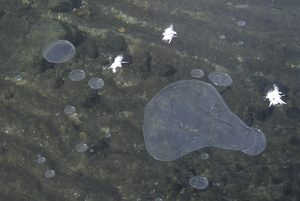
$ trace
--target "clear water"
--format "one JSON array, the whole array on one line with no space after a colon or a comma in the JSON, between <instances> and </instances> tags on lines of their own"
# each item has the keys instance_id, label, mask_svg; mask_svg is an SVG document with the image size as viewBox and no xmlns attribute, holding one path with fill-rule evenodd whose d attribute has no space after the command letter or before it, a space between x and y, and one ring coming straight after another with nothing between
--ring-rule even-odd
<instances>
[{"instance_id":1,"label":"clear water","mask_svg":"<svg viewBox=\"0 0 300 201\"><path fill-rule=\"evenodd\" d=\"M185 201L202 200L241 200L288 201L299 200L300 191L299 182L300 145L299 128L300 112L299 61L300 0L243 1L181 0L102 0L74 1L57 0L53 1L11 0L0 2L0 50L1 76L0 104L1 108L0 147L1 165L0 200L43 200L52 201L103 200L107 201L132 200L152 201L156 199ZM267 139L267 148L260 154L253 156L246 155L240 150L236 151L212 147L206 147L193 151L177 160L170 162L156 161L147 151L143 136L143 112L146 105L155 94L168 85L178 81L192 79L191 72L195 67L207 73L200 80L212 84L206 76L211 72L227 72L234 81L228 88L216 86L230 110L248 126L262 129ZM49 63L41 53L46 43L59 39L70 41L76 48L76 53L71 60L64 63ZM280 107L269 106L263 97L276 83L284 95L283 99L287 104ZM195 175L203 176L213 183L203 190L198 190L189 185L189 179ZM127 64L115 73L108 69L118 54L123 55ZM172 24L177 35L170 44L163 41L163 30ZM88 79L99 76L106 83L99 91L89 88ZM87 77L77 83L69 79L69 73L75 69L83 69ZM80 153L75 149L79 141L89 145L86 152ZM67 116L63 109L70 104L76 106L76 113ZM49 168L57 174L51 179L47 179L44 174ZM209 154L209 160L203 160L200 155L204 152ZM37 155L45 157L45 162L38 164ZM246 26L238 26L238 20L246 21ZM173 71L166 73L166 66Z\"/></svg>"}]
</instances>

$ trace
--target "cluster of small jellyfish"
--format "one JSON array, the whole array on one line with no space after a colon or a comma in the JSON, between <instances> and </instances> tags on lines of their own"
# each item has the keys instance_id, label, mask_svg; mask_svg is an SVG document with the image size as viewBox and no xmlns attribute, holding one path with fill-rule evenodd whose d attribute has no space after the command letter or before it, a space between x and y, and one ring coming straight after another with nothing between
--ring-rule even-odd
<instances>
[{"instance_id":1,"label":"cluster of small jellyfish","mask_svg":"<svg viewBox=\"0 0 300 201\"><path fill-rule=\"evenodd\" d=\"M215 85L224 86L229 86L231 85L233 81L231 77L227 74L222 72L213 72L208 75L209 80L213 82ZM189 179L189 184L193 187L197 189L204 189L208 187L209 183L208 179L202 176L197 175ZM193 69L191 72L191 76L194 78L200 78L204 76L204 72L200 69ZM202 159L205 160L209 159L209 155L206 153L202 153L201 156Z\"/></svg>"},{"instance_id":2,"label":"cluster of small jellyfish","mask_svg":"<svg viewBox=\"0 0 300 201\"><path fill-rule=\"evenodd\" d=\"M242 20L238 20L240 21L237 21L238 26L242 27L246 25L246 22ZM223 40L226 38L225 35L219 35L219 37L222 41ZM238 45L242 45L245 43L242 41L238 41ZM234 18L233 20L235 20Z\"/></svg>"},{"instance_id":3,"label":"cluster of small jellyfish","mask_svg":"<svg viewBox=\"0 0 300 201\"><path fill-rule=\"evenodd\" d=\"M73 58L75 53L75 49L74 45L67 41L63 40L56 40L46 45L43 50L43 54L44 58L50 62L55 63L63 63L68 61ZM208 75L208 77L214 84L221 86L228 86L232 84L232 80L230 76L225 73L219 72L214 72ZM200 189L205 189L209 185L209 181L205 177L199 176L195 176L189 179L189 184L195 188ZM87 74L81 69L77 69L70 72L69 77L72 81L77 82L84 80ZM94 77L96 78L91 78L88 82L89 87L96 90L100 89L105 85L104 81L100 78ZM195 78L200 78L204 76L204 72L199 69L193 69L191 75ZM76 108L70 105L65 107L64 112L65 114L70 115L74 114L76 112ZM81 142L82 143L77 144L76 149L79 152L83 152L87 151L88 147L85 143ZM45 178L51 178L55 176L55 171L49 168L45 173ZM38 155L37 163L43 163L46 161L45 157ZM209 158L209 155L205 153L201 154L201 158L205 160ZM245 26L246 22L241 20L237 22L238 26ZM239 41L238 44L243 46L244 42L243 41ZM225 35L220 35L220 39L225 39ZM156 198L155 201L162 201L162 198ZM105 136L110 138L110 133Z\"/></svg>"},{"instance_id":4,"label":"cluster of small jellyfish","mask_svg":"<svg viewBox=\"0 0 300 201\"><path fill-rule=\"evenodd\" d=\"M64 40L56 40L47 44L44 48L42 52L43 55L46 60L52 63L63 63L67 62L72 59L75 54L75 48L73 44L68 41ZM231 85L233 81L229 75L225 73L219 72L213 72L208 75L208 77L214 84L222 86L227 86ZM189 179L189 184L193 187L197 189L205 189L209 185L209 181L204 177L197 175ZM72 81L77 82L84 80L86 76L86 74L83 70L79 69L75 69L69 73L69 77ZM101 78L95 77L88 80L88 86L93 89L97 90L102 88L105 83ZM193 69L190 74L195 78L200 78L204 76L204 72L199 69ZM73 115L76 111L76 107L69 105L64 108L64 113L68 115ZM88 148L87 144L81 142L75 146L78 152L85 152ZM51 178L55 176L55 171L49 168L44 174L46 178ZM46 159L42 156L38 154L38 163L44 163ZM204 152L201 156L202 159L208 159L209 155ZM238 21L238 26L245 26L246 23L243 21ZM220 35L220 39L225 39L225 35ZM242 45L244 41L239 41L238 44ZM154 200L162 200L161 198L157 198Z\"/></svg>"},{"instance_id":5,"label":"cluster of small jellyfish","mask_svg":"<svg viewBox=\"0 0 300 201\"><path fill-rule=\"evenodd\" d=\"M47 44L43 49L42 54L45 59L50 62L55 64L68 62L70 60L74 57L75 53L75 49L74 45L70 42L66 40L54 40ZM69 73L69 77L72 81L77 82L84 80L86 76L86 74L83 70L79 69L75 69ZM97 90L102 88L105 84L102 78L94 77L88 81L88 86L93 89ZM86 143L80 142L80 143L76 145L75 149L79 152L84 152L88 150L88 147ZM76 112L76 108L71 105L69 105L64 108L64 113L68 115L72 115ZM51 178L55 176L55 171L51 169L47 169L44 174L46 178ZM44 163L47 159L39 154L37 159L38 164L39 163ZM110 134L107 134L105 138L110 137Z\"/></svg>"},{"instance_id":6,"label":"cluster of small jellyfish","mask_svg":"<svg viewBox=\"0 0 300 201\"><path fill-rule=\"evenodd\" d=\"M230 86L233 82L232 78L227 74L222 72L213 72L208 75L209 80L213 82L216 85L222 86L227 87L225 86ZM192 77L195 78L200 78L204 76L204 72L200 69L193 69L191 72Z\"/></svg>"},{"instance_id":7,"label":"cluster of small jellyfish","mask_svg":"<svg viewBox=\"0 0 300 201\"><path fill-rule=\"evenodd\" d=\"M74 57L76 51L74 46L71 42L64 40L54 40L56 41L52 41L46 45L43 49L42 54L45 59L50 62L55 64L68 62L70 60ZM81 69L77 69L72 71L69 73L69 78L73 81L77 82L81 81L86 78L86 73L82 70ZM95 77L91 78L88 82L89 87L93 89L99 89L103 87L105 83L104 82L101 78Z\"/></svg>"}]
</instances>

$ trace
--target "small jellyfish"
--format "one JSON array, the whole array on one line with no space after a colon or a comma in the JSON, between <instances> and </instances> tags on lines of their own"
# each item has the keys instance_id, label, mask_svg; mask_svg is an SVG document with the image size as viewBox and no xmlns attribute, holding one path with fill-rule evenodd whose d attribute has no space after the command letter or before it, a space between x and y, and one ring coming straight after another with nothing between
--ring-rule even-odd
<instances>
[{"instance_id":1,"label":"small jellyfish","mask_svg":"<svg viewBox=\"0 0 300 201\"><path fill-rule=\"evenodd\" d=\"M231 85L233 81L231 77L228 74L220 72L213 72L208 75L209 80L211 81L216 85L225 86L229 86Z\"/></svg>"},{"instance_id":2,"label":"small jellyfish","mask_svg":"<svg viewBox=\"0 0 300 201\"><path fill-rule=\"evenodd\" d=\"M195 176L189 179L189 184L195 188L198 189L204 189L208 186L209 182L205 177L199 176Z\"/></svg>"},{"instance_id":3,"label":"small jellyfish","mask_svg":"<svg viewBox=\"0 0 300 201\"><path fill-rule=\"evenodd\" d=\"M191 72L192 77L196 78L200 78L204 76L204 72L202 70L198 69L193 69Z\"/></svg>"},{"instance_id":4,"label":"small jellyfish","mask_svg":"<svg viewBox=\"0 0 300 201\"><path fill-rule=\"evenodd\" d=\"M238 41L239 46L240 45L243 45L245 43L242 41Z\"/></svg>"},{"instance_id":5,"label":"small jellyfish","mask_svg":"<svg viewBox=\"0 0 300 201\"><path fill-rule=\"evenodd\" d=\"M49 170L46 170L45 174L44 174L46 178L51 178L55 176L55 171L51 169L47 169Z\"/></svg>"},{"instance_id":6,"label":"small jellyfish","mask_svg":"<svg viewBox=\"0 0 300 201\"><path fill-rule=\"evenodd\" d=\"M71 105L67 106L64 108L64 113L69 115L75 113L76 109L74 106L69 106Z\"/></svg>"},{"instance_id":7,"label":"small jellyfish","mask_svg":"<svg viewBox=\"0 0 300 201\"><path fill-rule=\"evenodd\" d=\"M71 42L64 40L56 40L49 43L43 48L42 53L43 57L48 61L52 63L64 63L72 59L75 54L75 50L76 51L74 46Z\"/></svg>"},{"instance_id":8,"label":"small jellyfish","mask_svg":"<svg viewBox=\"0 0 300 201\"><path fill-rule=\"evenodd\" d=\"M209 155L206 153L202 153L201 156L201 158L205 160L209 158Z\"/></svg>"},{"instance_id":9,"label":"small jellyfish","mask_svg":"<svg viewBox=\"0 0 300 201\"><path fill-rule=\"evenodd\" d=\"M242 20L240 20L236 23L238 23L238 26L245 26L246 24L246 22Z\"/></svg>"},{"instance_id":10,"label":"small jellyfish","mask_svg":"<svg viewBox=\"0 0 300 201\"><path fill-rule=\"evenodd\" d=\"M93 89L99 89L103 87L105 83L104 82L101 78L93 78L89 80L88 85Z\"/></svg>"},{"instance_id":11,"label":"small jellyfish","mask_svg":"<svg viewBox=\"0 0 300 201\"><path fill-rule=\"evenodd\" d=\"M218 37L222 40L225 39L225 35L221 35Z\"/></svg>"},{"instance_id":12,"label":"small jellyfish","mask_svg":"<svg viewBox=\"0 0 300 201\"><path fill-rule=\"evenodd\" d=\"M39 156L38 157L37 162L40 163L44 163L46 161L45 157Z\"/></svg>"},{"instance_id":13,"label":"small jellyfish","mask_svg":"<svg viewBox=\"0 0 300 201\"><path fill-rule=\"evenodd\" d=\"M86 76L85 72L82 70L77 69L72 71L71 71L69 75L69 78L73 81L79 81L83 80Z\"/></svg>"},{"instance_id":14,"label":"small jellyfish","mask_svg":"<svg viewBox=\"0 0 300 201\"><path fill-rule=\"evenodd\" d=\"M76 150L79 152L83 152L87 151L88 147L86 144L81 142L82 143L77 144L76 146Z\"/></svg>"},{"instance_id":15,"label":"small jellyfish","mask_svg":"<svg viewBox=\"0 0 300 201\"><path fill-rule=\"evenodd\" d=\"M110 135L109 133L105 135L105 138L110 138L111 137L111 133Z\"/></svg>"}]
</instances>

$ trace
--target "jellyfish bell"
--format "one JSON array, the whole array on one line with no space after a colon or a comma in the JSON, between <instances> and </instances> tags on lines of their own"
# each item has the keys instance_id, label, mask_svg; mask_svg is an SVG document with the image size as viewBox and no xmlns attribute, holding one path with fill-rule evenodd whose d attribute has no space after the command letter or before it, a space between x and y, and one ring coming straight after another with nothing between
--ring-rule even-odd
<instances>
[{"instance_id":1,"label":"jellyfish bell","mask_svg":"<svg viewBox=\"0 0 300 201\"><path fill-rule=\"evenodd\" d=\"M52 63L64 63L72 59L75 54L75 50L76 52L74 45L70 42L66 40L56 40L54 41L49 42L51 43L46 44L42 51L42 54L44 58L48 61Z\"/></svg>"},{"instance_id":2,"label":"jellyfish bell","mask_svg":"<svg viewBox=\"0 0 300 201\"><path fill-rule=\"evenodd\" d=\"M205 82L197 80L184 80L170 84L156 94L146 105L144 111L144 116L143 133L147 151L156 159L162 161L172 161L180 158L195 150L202 148L211 146L231 150L238 150L250 155L256 155L262 152L266 146L266 138L261 130L249 127L235 115L230 110L215 87Z\"/></svg>"}]
</instances>

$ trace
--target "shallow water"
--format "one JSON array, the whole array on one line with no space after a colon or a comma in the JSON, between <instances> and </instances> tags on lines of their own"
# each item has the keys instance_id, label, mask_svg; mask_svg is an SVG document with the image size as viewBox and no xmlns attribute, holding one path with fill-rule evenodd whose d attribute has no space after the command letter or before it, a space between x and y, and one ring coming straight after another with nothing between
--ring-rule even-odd
<instances>
[{"instance_id":1,"label":"shallow water","mask_svg":"<svg viewBox=\"0 0 300 201\"><path fill-rule=\"evenodd\" d=\"M159 197L165 200L298 200L300 195L298 174L300 142L298 121L300 117L298 73L300 64L299 33L299 2L279 0L269 1L233 1L229 2L205 0L175 0L171 1L147 0L112 0L67 1L61 0L49 1L17 0L7 1L0 1L0 76L1 134L0 199L5 200L65 200L154 200ZM146 104L160 89L178 80L191 79L191 70L196 68L203 70L206 75L200 80L209 82L207 76L210 72L221 71L230 75L233 80L231 87L217 87L230 110L249 126L262 129L267 139L267 148L263 153L250 157L239 151L226 151L216 148L203 148L171 163L155 161L146 151L143 136L143 111ZM59 39L64 39L73 43L76 48L74 59L62 64L52 64L43 59L42 50L47 43ZM288 104L281 107L270 107L264 96L275 83L285 95L284 100ZM189 179L196 175L204 176L211 182L205 190L197 190L190 186ZM122 54L126 63L115 74L108 68L117 54ZM169 44L162 41L162 32L172 24L178 35ZM68 78L70 72L76 69L84 70L86 78L80 82L74 82ZM87 83L94 76L104 80L105 86L98 90L91 89ZM70 104L76 108L76 113L67 116L63 109ZM86 152L77 152L75 146L83 142L89 147ZM55 171L55 177L45 178L46 169ZM209 154L209 159L203 160L200 155L204 152ZM38 156L46 157L44 163L37 163ZM246 26L239 26L237 21L244 21Z\"/></svg>"}]
</instances>

